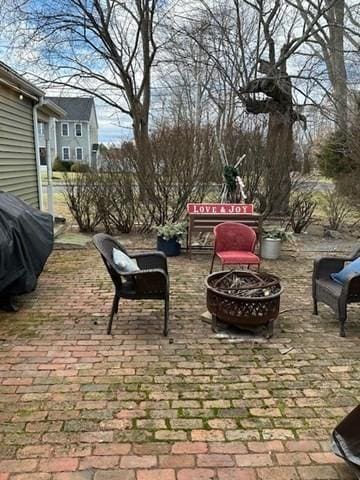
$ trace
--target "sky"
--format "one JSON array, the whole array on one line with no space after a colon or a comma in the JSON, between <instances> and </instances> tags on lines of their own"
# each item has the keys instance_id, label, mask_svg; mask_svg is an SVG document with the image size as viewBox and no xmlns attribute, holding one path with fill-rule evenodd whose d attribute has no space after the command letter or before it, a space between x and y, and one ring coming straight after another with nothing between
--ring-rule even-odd
<instances>
[{"instance_id":1,"label":"sky","mask_svg":"<svg viewBox=\"0 0 360 480\"><path fill-rule=\"evenodd\" d=\"M116 144L120 143L125 139L129 137L129 129L124 129L114 124L106 117L102 116L97 107L97 111L99 126L99 142L107 144Z\"/></svg>"},{"instance_id":2,"label":"sky","mask_svg":"<svg viewBox=\"0 0 360 480\"><path fill-rule=\"evenodd\" d=\"M119 118L119 116L115 114L112 109L99 100L95 99L97 117L99 126L99 142L109 144L117 144L124 140L125 140L132 136L132 132L131 125L127 117ZM78 95L76 91L73 94Z\"/></svg>"}]
</instances>

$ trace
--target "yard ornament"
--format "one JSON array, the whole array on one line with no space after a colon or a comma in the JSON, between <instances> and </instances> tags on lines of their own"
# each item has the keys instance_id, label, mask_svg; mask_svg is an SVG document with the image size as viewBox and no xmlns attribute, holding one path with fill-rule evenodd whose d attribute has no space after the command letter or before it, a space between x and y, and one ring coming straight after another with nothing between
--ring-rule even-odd
<instances>
[{"instance_id":1,"label":"yard ornament","mask_svg":"<svg viewBox=\"0 0 360 480\"><path fill-rule=\"evenodd\" d=\"M238 161L235 165L231 165L225 164L223 173L224 177L224 183L222 188L221 199L221 203L231 202L236 203L244 203L247 197L245 193L245 185L239 173L239 166L245 157L244 154Z\"/></svg>"}]
</instances>

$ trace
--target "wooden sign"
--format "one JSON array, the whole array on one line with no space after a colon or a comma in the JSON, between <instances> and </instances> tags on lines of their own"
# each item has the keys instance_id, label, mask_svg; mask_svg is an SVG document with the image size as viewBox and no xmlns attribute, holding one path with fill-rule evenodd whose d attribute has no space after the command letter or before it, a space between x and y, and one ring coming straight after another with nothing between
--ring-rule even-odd
<instances>
[{"instance_id":1,"label":"wooden sign","mask_svg":"<svg viewBox=\"0 0 360 480\"><path fill-rule=\"evenodd\" d=\"M187 206L187 212L191 215L202 214L217 215L215 214L223 215L230 214L228 215L241 214L254 214L254 208L253 204L245 204L233 203L235 204L227 203L188 203Z\"/></svg>"}]
</instances>

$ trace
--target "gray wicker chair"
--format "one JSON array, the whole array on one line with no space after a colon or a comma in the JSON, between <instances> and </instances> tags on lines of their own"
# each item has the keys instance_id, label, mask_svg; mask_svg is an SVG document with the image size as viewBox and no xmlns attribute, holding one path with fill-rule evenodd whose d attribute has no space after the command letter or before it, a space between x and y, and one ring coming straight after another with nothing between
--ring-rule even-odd
<instances>
[{"instance_id":1,"label":"gray wicker chair","mask_svg":"<svg viewBox=\"0 0 360 480\"><path fill-rule=\"evenodd\" d=\"M357 247L349 257L320 257L314 260L314 265L312 287L312 291L314 306L314 314L318 316L318 302L322 302L329 306L335 313L340 323L340 336L345 337L345 324L347 317L347 304L360 302L360 274L354 274L342 285L332 280L330 274L340 271L344 266L345 262L354 260L360 256L360 247Z\"/></svg>"},{"instance_id":2,"label":"gray wicker chair","mask_svg":"<svg viewBox=\"0 0 360 480\"><path fill-rule=\"evenodd\" d=\"M109 235L100 233L95 235L93 238L94 245L100 253L106 267L113 282L115 289L113 303L108 325L107 334L111 333L113 318L118 311L118 307L120 298L131 299L159 299L165 301L164 318L164 328L163 333L166 337L168 333L169 301L169 280L166 256L161 252L141 253L130 256L122 245ZM136 260L140 270L130 273L120 273L117 266L113 263L113 247L122 251L130 257Z\"/></svg>"}]
</instances>

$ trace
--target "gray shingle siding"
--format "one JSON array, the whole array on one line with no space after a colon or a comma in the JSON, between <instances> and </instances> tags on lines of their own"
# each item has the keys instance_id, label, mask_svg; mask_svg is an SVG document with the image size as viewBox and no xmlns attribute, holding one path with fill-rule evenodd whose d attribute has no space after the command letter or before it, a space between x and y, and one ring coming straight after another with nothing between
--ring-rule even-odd
<instances>
[{"instance_id":1,"label":"gray shingle siding","mask_svg":"<svg viewBox=\"0 0 360 480\"><path fill-rule=\"evenodd\" d=\"M38 184L36 165L34 136L33 125L33 106L31 100L25 97L21 101L18 94L5 86L0 85L0 190L12 193L35 207L39 207Z\"/></svg>"}]
</instances>

